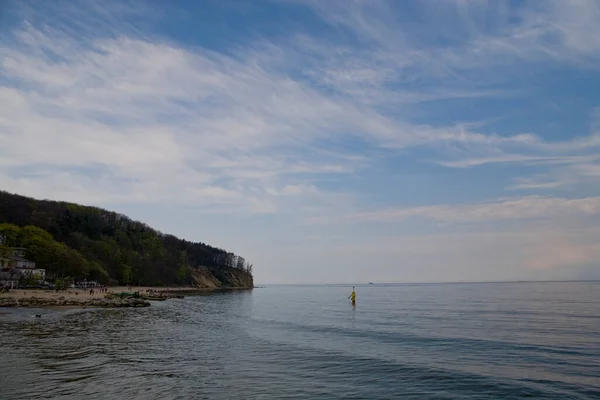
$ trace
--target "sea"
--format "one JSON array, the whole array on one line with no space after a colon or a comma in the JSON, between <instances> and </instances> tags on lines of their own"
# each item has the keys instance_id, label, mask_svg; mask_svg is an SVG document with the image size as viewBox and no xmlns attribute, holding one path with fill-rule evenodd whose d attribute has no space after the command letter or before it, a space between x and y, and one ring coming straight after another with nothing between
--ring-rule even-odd
<instances>
[{"instance_id":1,"label":"sea","mask_svg":"<svg viewBox=\"0 0 600 400\"><path fill-rule=\"evenodd\" d=\"M247 291L224 292L167 300L143 309L0 309L0 400L21 399L383 399L600 399L600 282L519 282L515 283L393 284L356 285L357 301L355 307L348 301L352 285L288 286L266 286Z\"/></svg>"}]
</instances>

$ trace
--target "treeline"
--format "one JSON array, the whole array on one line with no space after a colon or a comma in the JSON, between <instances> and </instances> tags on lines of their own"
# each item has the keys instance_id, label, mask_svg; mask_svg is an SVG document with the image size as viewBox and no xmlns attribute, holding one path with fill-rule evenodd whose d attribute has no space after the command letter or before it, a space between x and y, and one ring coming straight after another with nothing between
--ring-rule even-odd
<instances>
[{"instance_id":1,"label":"treeline","mask_svg":"<svg viewBox=\"0 0 600 400\"><path fill-rule=\"evenodd\" d=\"M84 278L123 284L158 285L185 284L191 283L191 268L203 266L220 275L223 269L234 268L243 271L251 276L253 266L242 257L207 244L190 242L155 230L147 225L117 213L98 208L69 203L34 199L0 191L0 231L4 231L8 245L28 248L28 256L49 274L58 277L70 276L76 279Z\"/></svg>"},{"instance_id":2,"label":"treeline","mask_svg":"<svg viewBox=\"0 0 600 400\"><path fill-rule=\"evenodd\" d=\"M0 225L0 234L4 236L5 243L1 252L6 256L10 251L10 247L25 247L27 250L27 257L37 263L40 267L52 272L55 276L66 276L75 277L84 276L94 280L108 282L109 276L100 263L87 260L82 254L62 243L58 242L47 232L39 228L32 226L19 227L15 225L4 223Z\"/></svg>"}]
</instances>

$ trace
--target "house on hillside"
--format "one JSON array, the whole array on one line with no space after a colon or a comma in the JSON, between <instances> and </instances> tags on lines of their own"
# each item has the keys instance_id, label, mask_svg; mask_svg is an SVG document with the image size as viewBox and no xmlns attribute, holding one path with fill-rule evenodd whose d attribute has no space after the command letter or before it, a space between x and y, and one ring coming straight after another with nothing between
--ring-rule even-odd
<instances>
[{"instance_id":1,"label":"house on hillside","mask_svg":"<svg viewBox=\"0 0 600 400\"><path fill-rule=\"evenodd\" d=\"M46 273L45 269L36 268L36 263L27 259L24 257L26 250L25 248L16 247L11 249L12 250L12 254L8 256L4 255L0 258L0 287L8 287L12 288L17 287L20 280L25 279L41 282L45 281L46 277Z\"/></svg>"},{"instance_id":2,"label":"house on hillside","mask_svg":"<svg viewBox=\"0 0 600 400\"><path fill-rule=\"evenodd\" d=\"M17 288L20 280L21 279L21 275L20 271L14 269L4 268L0 270L0 288Z\"/></svg>"},{"instance_id":3,"label":"house on hillside","mask_svg":"<svg viewBox=\"0 0 600 400\"><path fill-rule=\"evenodd\" d=\"M84 280L79 282L75 282L74 286L77 288L87 289L90 288L100 287L104 286L100 283L95 281L87 281L85 278Z\"/></svg>"},{"instance_id":4,"label":"house on hillside","mask_svg":"<svg viewBox=\"0 0 600 400\"><path fill-rule=\"evenodd\" d=\"M12 256L10 257L12 264L12 268L23 269L27 269L29 270L36 269L36 263L27 259L24 257L26 250L25 248L12 248Z\"/></svg>"},{"instance_id":5,"label":"house on hillside","mask_svg":"<svg viewBox=\"0 0 600 400\"><path fill-rule=\"evenodd\" d=\"M21 278L21 271L16 269L12 268L12 254L0 254L0 288L16 288ZM4 244L4 237L0 235L0 244Z\"/></svg>"},{"instance_id":6,"label":"house on hillside","mask_svg":"<svg viewBox=\"0 0 600 400\"><path fill-rule=\"evenodd\" d=\"M0 253L0 269L2 269L9 268L11 264L11 258L9 254ZM4 241L5 241L4 237L1 233L0 236L0 245L4 245ZM1 287L1 282L0 285Z\"/></svg>"}]
</instances>

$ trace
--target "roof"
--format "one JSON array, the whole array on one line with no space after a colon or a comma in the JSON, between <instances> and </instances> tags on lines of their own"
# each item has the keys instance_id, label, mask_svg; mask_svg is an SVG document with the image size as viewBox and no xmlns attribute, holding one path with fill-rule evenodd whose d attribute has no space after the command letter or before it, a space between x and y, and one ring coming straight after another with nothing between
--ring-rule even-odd
<instances>
[{"instance_id":1,"label":"roof","mask_svg":"<svg viewBox=\"0 0 600 400\"><path fill-rule=\"evenodd\" d=\"M29 260L28 260L21 256L16 256L14 255L9 258L13 261L28 262L33 262Z\"/></svg>"}]
</instances>

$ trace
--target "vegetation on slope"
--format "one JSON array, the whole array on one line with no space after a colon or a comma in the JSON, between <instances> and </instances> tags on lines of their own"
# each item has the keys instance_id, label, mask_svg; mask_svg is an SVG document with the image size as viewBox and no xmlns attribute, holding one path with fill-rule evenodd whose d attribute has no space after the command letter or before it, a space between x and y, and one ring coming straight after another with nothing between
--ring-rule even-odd
<instances>
[{"instance_id":1,"label":"vegetation on slope","mask_svg":"<svg viewBox=\"0 0 600 400\"><path fill-rule=\"evenodd\" d=\"M235 286L228 278L233 270L250 287L252 283L252 266L245 259L230 252L201 243L193 243L155 230L143 223L134 221L123 215L98 208L69 203L34 199L0 191L0 233L4 234L7 246L27 247L27 256L38 264L39 268L45 268L50 277L71 277L75 279L87 278L112 283L150 285L190 284L194 282L192 277L194 270L200 269L213 275L222 286Z\"/></svg>"}]
</instances>

